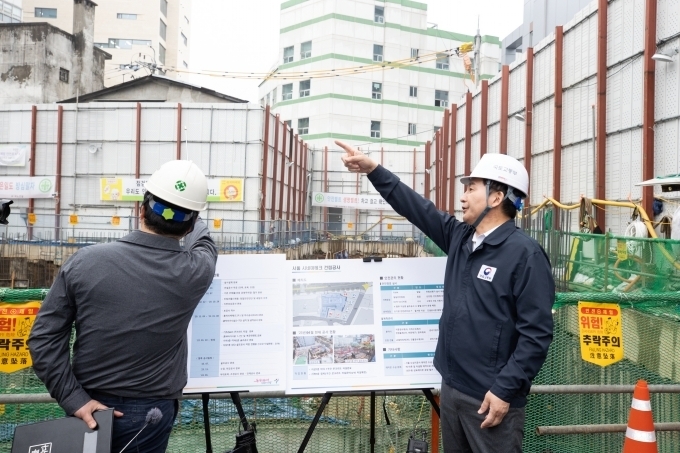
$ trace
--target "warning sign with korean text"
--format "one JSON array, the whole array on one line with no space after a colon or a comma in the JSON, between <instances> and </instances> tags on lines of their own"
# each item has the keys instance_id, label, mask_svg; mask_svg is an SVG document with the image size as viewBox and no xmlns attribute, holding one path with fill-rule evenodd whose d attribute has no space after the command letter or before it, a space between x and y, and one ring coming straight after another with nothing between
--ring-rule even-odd
<instances>
[{"instance_id":1,"label":"warning sign with korean text","mask_svg":"<svg viewBox=\"0 0 680 453\"><path fill-rule=\"evenodd\" d=\"M621 310L618 304L608 304L579 301L578 308L579 335L581 347L581 356L584 361L602 366L607 366L615 363L623 359L622 325Z\"/></svg>"},{"instance_id":2,"label":"warning sign with korean text","mask_svg":"<svg viewBox=\"0 0 680 453\"><path fill-rule=\"evenodd\" d=\"M0 372L7 373L11 373L32 366L32 363L27 344L28 337L41 304L37 300L20 304L6 304L0 303Z\"/></svg>"}]
</instances>

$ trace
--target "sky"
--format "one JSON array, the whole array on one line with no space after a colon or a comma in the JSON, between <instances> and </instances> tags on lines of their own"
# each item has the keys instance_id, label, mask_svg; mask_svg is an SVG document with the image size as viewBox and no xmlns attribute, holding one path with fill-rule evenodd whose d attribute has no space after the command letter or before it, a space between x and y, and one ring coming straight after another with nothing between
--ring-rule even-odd
<instances>
[{"instance_id":1,"label":"sky","mask_svg":"<svg viewBox=\"0 0 680 453\"><path fill-rule=\"evenodd\" d=\"M190 68L191 72L218 71L267 72L275 65L278 55L279 17L281 0L193 0L192 21L192 39L190 45L191 59ZM522 21L524 0L470 0L466 2L451 0L418 0L428 4L428 22L436 23L439 29L472 35L476 33L478 15L481 35L493 35L501 39L520 26ZM235 97L259 103L258 86L261 80L245 80L193 74L189 80L193 83L213 89Z\"/></svg>"}]
</instances>

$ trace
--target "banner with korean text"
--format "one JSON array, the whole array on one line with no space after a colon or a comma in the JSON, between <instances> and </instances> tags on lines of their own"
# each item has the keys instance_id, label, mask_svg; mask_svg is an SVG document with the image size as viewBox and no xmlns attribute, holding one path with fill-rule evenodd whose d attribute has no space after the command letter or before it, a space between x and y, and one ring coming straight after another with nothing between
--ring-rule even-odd
<instances>
[{"instance_id":1,"label":"banner with korean text","mask_svg":"<svg viewBox=\"0 0 680 453\"><path fill-rule=\"evenodd\" d=\"M26 163L26 157L29 148L28 145L0 145L0 166L18 166L23 167Z\"/></svg>"},{"instance_id":2,"label":"banner with korean text","mask_svg":"<svg viewBox=\"0 0 680 453\"><path fill-rule=\"evenodd\" d=\"M143 201L145 190L144 186L146 179L122 178L101 178L100 185L100 199L103 201ZM208 188L207 201L212 202L243 202L244 182L243 178L232 178L228 179L208 179Z\"/></svg>"},{"instance_id":3,"label":"banner with korean text","mask_svg":"<svg viewBox=\"0 0 680 453\"><path fill-rule=\"evenodd\" d=\"M623 359L624 354L622 336L622 329L621 310L619 304L610 304L579 301L578 306L578 318L582 360L602 366L611 365Z\"/></svg>"},{"instance_id":4,"label":"banner with korean text","mask_svg":"<svg viewBox=\"0 0 680 453\"><path fill-rule=\"evenodd\" d=\"M20 304L10 304L0 303L0 372L7 373L11 373L32 366L32 362L27 343L28 338L32 327L41 305L37 300Z\"/></svg>"},{"instance_id":5,"label":"banner with korean text","mask_svg":"<svg viewBox=\"0 0 680 453\"><path fill-rule=\"evenodd\" d=\"M337 207L364 210L393 210L389 204L380 195L362 194L358 195L335 193L313 192L312 203L313 206L331 207Z\"/></svg>"},{"instance_id":6,"label":"banner with korean text","mask_svg":"<svg viewBox=\"0 0 680 453\"><path fill-rule=\"evenodd\" d=\"M26 176L0 176L0 199L19 199L42 198L52 198L56 196L55 187L55 176L38 176L34 177Z\"/></svg>"}]
</instances>

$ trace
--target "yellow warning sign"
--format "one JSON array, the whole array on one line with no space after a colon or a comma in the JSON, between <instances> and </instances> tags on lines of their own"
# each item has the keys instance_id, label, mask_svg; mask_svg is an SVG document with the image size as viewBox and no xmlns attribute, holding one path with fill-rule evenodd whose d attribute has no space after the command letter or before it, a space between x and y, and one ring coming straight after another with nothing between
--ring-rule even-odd
<instances>
[{"instance_id":1,"label":"yellow warning sign","mask_svg":"<svg viewBox=\"0 0 680 453\"><path fill-rule=\"evenodd\" d=\"M222 225L222 219L213 219L213 225L214 229L220 229Z\"/></svg>"},{"instance_id":2,"label":"yellow warning sign","mask_svg":"<svg viewBox=\"0 0 680 453\"><path fill-rule=\"evenodd\" d=\"M584 361L602 366L607 366L615 363L623 359L624 353L622 337L622 323L621 310L618 304L609 304L579 301L578 307L579 336L581 347L581 356Z\"/></svg>"},{"instance_id":3,"label":"yellow warning sign","mask_svg":"<svg viewBox=\"0 0 680 453\"><path fill-rule=\"evenodd\" d=\"M30 225L34 225L35 224L37 220L36 218L36 214L34 213L28 213L28 221Z\"/></svg>"},{"instance_id":4,"label":"yellow warning sign","mask_svg":"<svg viewBox=\"0 0 680 453\"><path fill-rule=\"evenodd\" d=\"M28 337L37 314L40 308L41 303L37 301L33 301L20 304L10 304L0 303L0 372L7 373L11 373L32 366L32 362L27 343Z\"/></svg>"},{"instance_id":5,"label":"yellow warning sign","mask_svg":"<svg viewBox=\"0 0 680 453\"><path fill-rule=\"evenodd\" d=\"M393 224L389 223L387 225L387 230L392 230L393 228Z\"/></svg>"},{"instance_id":6,"label":"yellow warning sign","mask_svg":"<svg viewBox=\"0 0 680 453\"><path fill-rule=\"evenodd\" d=\"M354 223L350 222L347 224L347 228L351 230L352 228L353 230L353 224Z\"/></svg>"},{"instance_id":7,"label":"yellow warning sign","mask_svg":"<svg viewBox=\"0 0 680 453\"><path fill-rule=\"evenodd\" d=\"M78 216L76 215L70 215L69 218L69 224L76 225L74 224L78 224Z\"/></svg>"},{"instance_id":8,"label":"yellow warning sign","mask_svg":"<svg viewBox=\"0 0 680 453\"><path fill-rule=\"evenodd\" d=\"M115 226L119 226L120 224L120 217L118 216L113 216L111 222L112 225Z\"/></svg>"}]
</instances>

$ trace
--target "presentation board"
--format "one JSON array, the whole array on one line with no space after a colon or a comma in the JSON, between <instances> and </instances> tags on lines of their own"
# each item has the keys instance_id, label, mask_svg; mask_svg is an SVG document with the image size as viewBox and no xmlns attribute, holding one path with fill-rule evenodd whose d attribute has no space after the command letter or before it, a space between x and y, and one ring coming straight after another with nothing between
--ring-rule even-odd
<instances>
[{"instance_id":1,"label":"presentation board","mask_svg":"<svg viewBox=\"0 0 680 453\"><path fill-rule=\"evenodd\" d=\"M285 389L285 322L286 310L285 283L285 255L279 254L263 255L219 255L213 282L196 309L188 329L188 382L183 393L197 393L243 391L279 391Z\"/></svg>"},{"instance_id":2,"label":"presentation board","mask_svg":"<svg viewBox=\"0 0 680 453\"><path fill-rule=\"evenodd\" d=\"M365 262L358 260L286 261L288 275L286 279L288 300L287 307L287 393L294 394L365 390L377 390L440 387L441 378L432 363L438 336L438 324L443 306L443 281L446 258L404 258L400 259L385 259L381 262Z\"/></svg>"}]
</instances>

